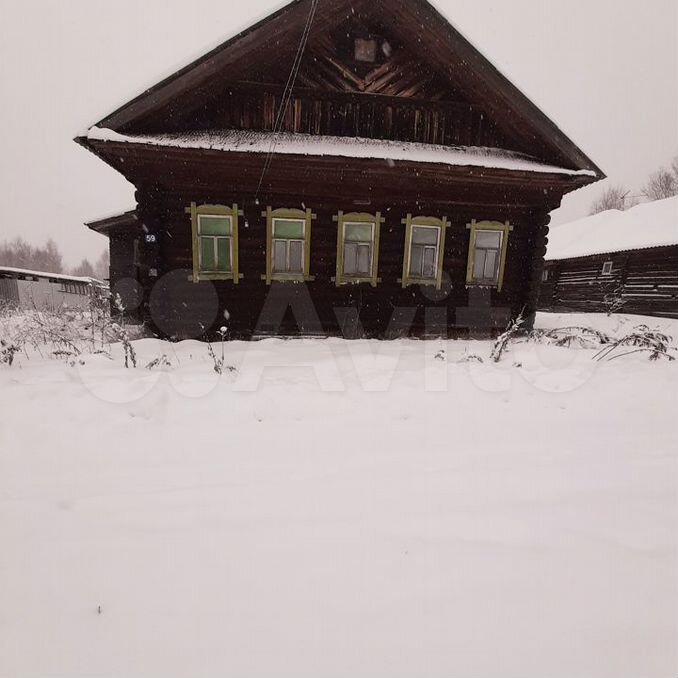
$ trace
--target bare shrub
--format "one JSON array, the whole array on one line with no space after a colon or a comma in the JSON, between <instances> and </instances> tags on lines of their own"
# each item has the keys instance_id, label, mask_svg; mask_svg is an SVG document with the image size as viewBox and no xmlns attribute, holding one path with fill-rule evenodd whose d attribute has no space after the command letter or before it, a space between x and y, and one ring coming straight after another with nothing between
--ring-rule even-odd
<instances>
[{"instance_id":1,"label":"bare shrub","mask_svg":"<svg viewBox=\"0 0 678 678\"><path fill-rule=\"evenodd\" d=\"M146 369L150 371L157 368L164 369L171 369L172 364L166 354L165 354L151 361L146 365Z\"/></svg>"},{"instance_id":2,"label":"bare shrub","mask_svg":"<svg viewBox=\"0 0 678 678\"><path fill-rule=\"evenodd\" d=\"M462 357L458 362L463 364L468 363L476 363L483 364L484 362L482 358L476 354L467 354Z\"/></svg>"},{"instance_id":3,"label":"bare shrub","mask_svg":"<svg viewBox=\"0 0 678 678\"><path fill-rule=\"evenodd\" d=\"M624 289L624 285L620 285L614 289L610 291L603 296L603 301L608 317L621 311L628 301L623 297Z\"/></svg>"},{"instance_id":4,"label":"bare shrub","mask_svg":"<svg viewBox=\"0 0 678 678\"><path fill-rule=\"evenodd\" d=\"M530 338L536 341L551 343L559 347L565 347L569 348L576 345L582 348L593 348L609 344L614 340L604 333L589 327L579 326L574 326L545 331L543 330L536 330L531 333Z\"/></svg>"},{"instance_id":5,"label":"bare shrub","mask_svg":"<svg viewBox=\"0 0 678 678\"><path fill-rule=\"evenodd\" d=\"M21 348L14 344L9 343L2 339L0 339L0 364L7 364L10 368L13 364L15 355L21 352Z\"/></svg>"},{"instance_id":6,"label":"bare shrub","mask_svg":"<svg viewBox=\"0 0 678 678\"><path fill-rule=\"evenodd\" d=\"M640 325L634 328L632 332L618 340L614 341L595 355L594 359L599 361L616 359L638 353L647 353L650 360L655 361L664 358L674 362L675 358L671 353L676 351L671 346L674 338L657 330L652 330L646 325Z\"/></svg>"},{"instance_id":7,"label":"bare shrub","mask_svg":"<svg viewBox=\"0 0 678 678\"><path fill-rule=\"evenodd\" d=\"M678 195L678 176L673 172L665 168L661 168L651 175L642 191L644 196L653 201L665 199Z\"/></svg>"},{"instance_id":8,"label":"bare shrub","mask_svg":"<svg viewBox=\"0 0 678 678\"><path fill-rule=\"evenodd\" d=\"M220 337L221 349L220 356L217 356L212 345L209 341L207 343L208 353L213 362L213 369L217 374L222 375L225 371L234 372L236 371L234 367L225 365L225 345L226 337L228 332L227 327L223 326L217 333Z\"/></svg>"},{"instance_id":9,"label":"bare shrub","mask_svg":"<svg viewBox=\"0 0 678 678\"><path fill-rule=\"evenodd\" d=\"M616 210L623 211L628 208L627 201L630 191L622 185L618 185L607 188L601 196L592 203L589 214L593 215L610 210Z\"/></svg>"},{"instance_id":10,"label":"bare shrub","mask_svg":"<svg viewBox=\"0 0 678 678\"><path fill-rule=\"evenodd\" d=\"M497 338L490 355L490 360L497 363L501 360L502 356L507 349L510 342L517 336L523 333L523 327L525 322L524 309L523 310L518 317L511 322L504 333Z\"/></svg>"}]
</instances>

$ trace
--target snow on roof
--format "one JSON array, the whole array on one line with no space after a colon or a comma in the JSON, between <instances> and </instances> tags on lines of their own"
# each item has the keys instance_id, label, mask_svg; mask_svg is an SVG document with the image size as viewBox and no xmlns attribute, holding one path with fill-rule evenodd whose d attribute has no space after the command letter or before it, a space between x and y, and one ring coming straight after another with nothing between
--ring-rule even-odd
<instances>
[{"instance_id":1,"label":"snow on roof","mask_svg":"<svg viewBox=\"0 0 678 678\"><path fill-rule=\"evenodd\" d=\"M316 156L322 156L409 161L413 162L478 167L530 172L597 177L596 173L590 170L574 170L543 164L526 155L496 148L456 146L452 147L398 141L286 133L275 135L271 132L261 132L230 130L217 130L199 131L171 134L123 135L107 128L93 127L88 134L88 140L181 148L200 149L237 152L268 153Z\"/></svg>"},{"instance_id":2,"label":"snow on roof","mask_svg":"<svg viewBox=\"0 0 678 678\"><path fill-rule=\"evenodd\" d=\"M11 267L0 266L0 274L5 273L15 275L43 278L54 280L92 284L104 285L104 283L95 278L87 277L72 276L63 274L58 274Z\"/></svg>"},{"instance_id":3,"label":"snow on roof","mask_svg":"<svg viewBox=\"0 0 678 678\"><path fill-rule=\"evenodd\" d=\"M673 245L678 244L678 196L672 198L638 205L625 212L611 210L556 227L551 230L546 260L568 259L593 255Z\"/></svg>"}]
</instances>

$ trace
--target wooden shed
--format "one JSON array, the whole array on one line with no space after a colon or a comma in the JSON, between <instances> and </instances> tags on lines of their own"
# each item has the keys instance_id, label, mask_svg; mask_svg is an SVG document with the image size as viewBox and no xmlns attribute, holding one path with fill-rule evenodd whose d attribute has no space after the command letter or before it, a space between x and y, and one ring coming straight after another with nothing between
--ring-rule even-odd
<instances>
[{"instance_id":1,"label":"wooden shed","mask_svg":"<svg viewBox=\"0 0 678 678\"><path fill-rule=\"evenodd\" d=\"M106 284L91 277L81 277L10 267L0 266L0 305L23 310L35 310L56 312L66 308L84 310L89 309L92 298L100 298L107 294Z\"/></svg>"},{"instance_id":2,"label":"wooden shed","mask_svg":"<svg viewBox=\"0 0 678 678\"><path fill-rule=\"evenodd\" d=\"M537 307L550 212L560 206L563 195L601 179L601 170L442 16L424 0L296 0L114 111L76 141L121 173L136 187L136 211L89 225L111 238L111 285L139 315L164 336L202 336L227 323L233 337L290 334L391 337L497 329L523 310L531 318Z\"/></svg>"},{"instance_id":3,"label":"wooden shed","mask_svg":"<svg viewBox=\"0 0 678 678\"><path fill-rule=\"evenodd\" d=\"M540 298L540 309L551 311L621 312L663 317L678 318L678 197L639 205L626 212L613 210L553 228L550 236Z\"/></svg>"}]
</instances>

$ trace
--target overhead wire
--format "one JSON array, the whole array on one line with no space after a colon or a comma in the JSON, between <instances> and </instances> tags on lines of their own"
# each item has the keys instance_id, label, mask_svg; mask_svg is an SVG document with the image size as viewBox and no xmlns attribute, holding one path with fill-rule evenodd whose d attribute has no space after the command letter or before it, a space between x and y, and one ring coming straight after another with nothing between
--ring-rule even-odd
<instances>
[{"instance_id":1,"label":"overhead wire","mask_svg":"<svg viewBox=\"0 0 678 678\"><path fill-rule=\"evenodd\" d=\"M287 82L285 86L274 126L272 138L256 191L255 202L257 202L267 173L270 169L288 109L291 102L294 88L307 45L313 23L320 0L311 0L311 5L304 29L297 50Z\"/></svg>"}]
</instances>

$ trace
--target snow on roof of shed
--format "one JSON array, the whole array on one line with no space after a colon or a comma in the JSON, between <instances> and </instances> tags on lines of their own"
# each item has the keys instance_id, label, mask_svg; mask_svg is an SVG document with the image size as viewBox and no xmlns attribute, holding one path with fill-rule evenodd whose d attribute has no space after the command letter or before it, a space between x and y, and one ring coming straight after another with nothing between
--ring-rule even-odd
<instances>
[{"instance_id":1,"label":"snow on roof of shed","mask_svg":"<svg viewBox=\"0 0 678 678\"><path fill-rule=\"evenodd\" d=\"M107 128L93 127L88 134L88 140L147 145L174 148L202 149L229 152L270 153L294 155L323 156L404 161L467 167L471 166L516 171L596 177L596 173L591 170L573 170L545 164L523 154L494 148L455 146L451 147L400 141L301 134L262 132L231 130L213 130L176 133L137 135L123 135Z\"/></svg>"},{"instance_id":2,"label":"snow on roof of shed","mask_svg":"<svg viewBox=\"0 0 678 678\"><path fill-rule=\"evenodd\" d=\"M610 210L566 224L551 229L546 260L569 259L593 255L651 248L678 244L678 196L672 198L638 205L625 212Z\"/></svg>"},{"instance_id":3,"label":"snow on roof of shed","mask_svg":"<svg viewBox=\"0 0 678 678\"><path fill-rule=\"evenodd\" d=\"M0 266L0 273L18 276L23 276L78 283L95 284L105 286L105 283L95 278L75 276L30 270L26 269L12 267Z\"/></svg>"}]
</instances>

